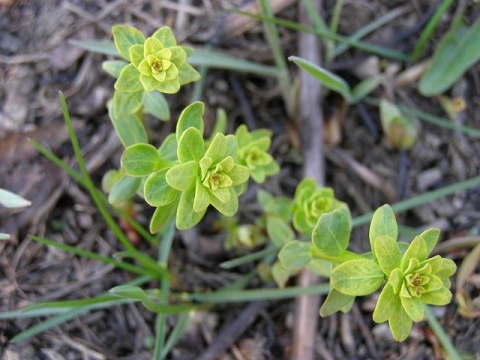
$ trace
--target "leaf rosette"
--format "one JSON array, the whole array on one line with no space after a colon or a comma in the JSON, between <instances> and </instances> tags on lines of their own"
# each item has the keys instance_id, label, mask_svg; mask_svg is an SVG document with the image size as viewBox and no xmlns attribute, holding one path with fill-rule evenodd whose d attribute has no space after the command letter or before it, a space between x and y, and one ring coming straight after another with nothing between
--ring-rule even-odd
<instances>
[{"instance_id":1,"label":"leaf rosette","mask_svg":"<svg viewBox=\"0 0 480 360\"><path fill-rule=\"evenodd\" d=\"M251 176L256 183L263 183L267 177L278 173L280 169L278 165L271 155L268 153L271 143L271 133L265 129L257 130L249 132L245 125L242 125L237 128L235 134L238 144L237 156L240 164L249 168Z\"/></svg>"},{"instance_id":2,"label":"leaf rosette","mask_svg":"<svg viewBox=\"0 0 480 360\"><path fill-rule=\"evenodd\" d=\"M310 235L317 224L317 222L321 215L332 211L341 207L346 207L345 204L335 199L333 190L331 188L318 186L316 182L310 178L305 178L298 186L295 192L293 214L293 224L296 230L303 234Z\"/></svg>"}]
</instances>

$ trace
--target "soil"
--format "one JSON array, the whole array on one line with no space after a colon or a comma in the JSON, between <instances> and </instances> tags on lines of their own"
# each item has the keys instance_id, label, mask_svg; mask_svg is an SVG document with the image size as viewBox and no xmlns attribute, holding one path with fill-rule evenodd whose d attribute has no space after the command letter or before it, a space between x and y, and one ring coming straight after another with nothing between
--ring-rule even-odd
<instances>
[{"instance_id":1,"label":"soil","mask_svg":"<svg viewBox=\"0 0 480 360\"><path fill-rule=\"evenodd\" d=\"M133 275L110 265L87 259L32 241L33 234L111 257L123 249L107 227L86 190L32 147L30 140L35 140L77 169L58 100L58 90L64 92L91 176L99 187L106 170L117 168L122 149L108 118L105 103L112 96L113 80L100 69L105 56L83 51L69 42L75 39L111 39L111 26L120 22L133 25L148 35L164 24L172 27L179 41L199 48L208 44L220 51L269 66L275 63L260 23L252 22L240 26L245 17L224 11L235 6L252 12L251 4L238 0L129 1L125 0L0 0L0 186L32 200L32 206L17 212L0 209L0 231L12 234L11 240L0 242L0 312L11 311L39 301L78 299L95 296L132 279ZM325 92L321 103L325 120L326 184L334 188L336 196L350 205L354 217L370 211L385 203L393 203L479 175L480 166L480 142L477 138L418 120L418 138L412 150L397 150L388 143L381 127L376 107L364 103L348 107L337 95ZM0 355L7 359L150 359L155 316L138 303L92 311L19 343L10 345L9 339L46 318L28 318L0 321ZM302 130L295 112L288 117L278 82L270 77L209 69L202 98L206 105L206 129L212 129L217 107L227 110L230 131L243 122L251 128L269 128L273 133L272 153L282 167L281 174L268 180L262 187L275 194L290 197L302 176ZM249 325L218 359L289 359L292 350L293 300L221 305L196 312L184 335L170 354L169 359L207 359L216 339L226 339L240 319ZM370 296L357 300L352 312L320 319L314 346L317 359L445 359L438 340L426 322L415 323L412 335L403 344L393 341L386 324L375 324L371 319L376 297ZM221 269L218 264L239 255L224 248L225 233L215 228L218 217L212 210L197 229L177 233L168 267L176 274L172 285L175 291L214 290L254 269L254 264L228 270ZM421 31L440 2L431 0L401 1L362 0L345 2L339 25L340 34L351 34L386 13L398 11L399 15L363 40L408 53L412 51ZM480 185L399 214L399 223L411 228L440 227L443 244L468 239L477 244L480 230ZM363 77L386 70L392 77L372 95L378 98L384 96L431 114L448 118L437 97L427 98L418 94L416 78L398 87L396 76L414 65L386 59L351 48L324 66L355 84ZM454 300L450 305L433 309L436 317L465 359L480 359L479 258L471 258L468 279L459 286L453 276ZM444 95L463 98L466 107L451 120L480 130L480 71L477 63ZM460 6L466 8L465 21L473 24L480 12L474 1L456 1L433 34L421 60L429 59ZM242 197L239 217L242 222L252 222L259 213L254 187ZM188 103L193 89L189 85L179 93L168 97L173 120ZM148 119L152 142L157 144L173 129L176 123ZM298 22L298 2L272 1L279 17ZM297 32L279 26L285 56L297 54ZM443 246L442 255L454 259L460 267L471 251L471 247ZM351 247L359 251L368 251L368 227L355 228ZM137 198L134 211L136 220L147 227L151 209ZM470 302L470 317L462 310L455 295L462 293ZM330 19L335 1L325 0L322 5L326 19ZM154 258L157 251L141 240L136 245ZM248 285L253 288L266 286L258 277ZM293 79L298 79L299 69L288 63ZM168 318L168 329L172 330L177 318ZM144 286L156 289L160 284L152 282Z\"/></svg>"}]
</instances>

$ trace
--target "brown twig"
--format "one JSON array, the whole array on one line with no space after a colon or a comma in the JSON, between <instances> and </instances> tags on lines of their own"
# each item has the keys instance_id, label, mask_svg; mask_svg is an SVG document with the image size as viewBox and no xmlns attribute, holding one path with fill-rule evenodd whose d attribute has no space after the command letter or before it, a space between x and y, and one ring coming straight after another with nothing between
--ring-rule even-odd
<instances>
[{"instance_id":1,"label":"brown twig","mask_svg":"<svg viewBox=\"0 0 480 360\"><path fill-rule=\"evenodd\" d=\"M324 183L323 131L323 121L322 110L320 106L321 88L320 83L304 72L300 72L300 92L299 96L300 124L302 134L304 162L304 176L313 178L320 184ZM314 352L315 336L319 317L318 312L320 300L318 296L303 296L296 299L295 320L293 334L292 360L314 360ZM320 46L317 38L313 34L299 33L299 55L304 58L316 64L320 64ZM318 276L304 269L298 277L298 286L305 287L318 282ZM309 17L304 6L300 5L300 22L306 25L309 21ZM314 0L314 5L319 12L321 5L321 0Z\"/></svg>"}]
</instances>

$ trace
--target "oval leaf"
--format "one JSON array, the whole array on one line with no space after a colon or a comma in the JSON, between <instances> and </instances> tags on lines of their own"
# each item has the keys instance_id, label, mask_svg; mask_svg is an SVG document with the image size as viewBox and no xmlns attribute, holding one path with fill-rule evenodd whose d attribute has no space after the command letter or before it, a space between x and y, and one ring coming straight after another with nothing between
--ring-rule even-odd
<instances>
[{"instance_id":1,"label":"oval leaf","mask_svg":"<svg viewBox=\"0 0 480 360\"><path fill-rule=\"evenodd\" d=\"M135 177L126 176L122 176L112 187L109 194L108 199L109 203L114 204L124 201L134 196L141 184L141 178Z\"/></svg>"},{"instance_id":2,"label":"oval leaf","mask_svg":"<svg viewBox=\"0 0 480 360\"><path fill-rule=\"evenodd\" d=\"M163 121L167 121L170 120L170 111L169 106L163 94L157 91L153 91L149 92L145 91L143 100L144 108L144 112L150 114Z\"/></svg>"},{"instance_id":3,"label":"oval leaf","mask_svg":"<svg viewBox=\"0 0 480 360\"><path fill-rule=\"evenodd\" d=\"M333 256L338 256L347 248L349 241L351 224L350 221L350 217L347 211L341 210L335 210L335 211L321 215L312 233L312 242L316 249L322 253Z\"/></svg>"},{"instance_id":4,"label":"oval leaf","mask_svg":"<svg viewBox=\"0 0 480 360\"><path fill-rule=\"evenodd\" d=\"M0 205L1 205L8 208L19 208L29 206L31 205L31 202L18 195L14 193L4 189L0 189Z\"/></svg>"},{"instance_id":5,"label":"oval leaf","mask_svg":"<svg viewBox=\"0 0 480 360\"><path fill-rule=\"evenodd\" d=\"M138 144L127 147L121 157L121 164L127 174L131 176L138 177L147 176L156 171L162 166L162 162L156 148L149 144Z\"/></svg>"},{"instance_id":6,"label":"oval leaf","mask_svg":"<svg viewBox=\"0 0 480 360\"><path fill-rule=\"evenodd\" d=\"M301 269L306 266L311 259L310 250L311 245L307 243L298 241L291 241L283 246L278 255L279 260L283 268L289 271L297 271Z\"/></svg>"},{"instance_id":7,"label":"oval leaf","mask_svg":"<svg viewBox=\"0 0 480 360\"><path fill-rule=\"evenodd\" d=\"M112 27L112 32L115 46L121 56L130 61L130 55L129 51L130 47L136 44L143 44L145 41L144 35L137 29L133 27L125 25L116 25Z\"/></svg>"},{"instance_id":8,"label":"oval leaf","mask_svg":"<svg viewBox=\"0 0 480 360\"><path fill-rule=\"evenodd\" d=\"M203 122L204 106L203 102L194 102L185 108L182 112L180 116L177 124L176 131L177 141L179 142L180 138L185 131L191 127L195 128L199 131L201 136L203 136L204 126Z\"/></svg>"},{"instance_id":9,"label":"oval leaf","mask_svg":"<svg viewBox=\"0 0 480 360\"><path fill-rule=\"evenodd\" d=\"M331 287L347 295L358 296L367 295L376 291L382 284L384 280L384 274L378 264L371 260L358 259L345 262L333 269L331 274L330 283Z\"/></svg>"},{"instance_id":10,"label":"oval leaf","mask_svg":"<svg viewBox=\"0 0 480 360\"><path fill-rule=\"evenodd\" d=\"M385 235L390 237L396 241L398 237L398 228L394 212L389 205L383 205L375 211L370 225L369 234L370 243L373 254L376 260L375 245L375 241L377 237Z\"/></svg>"}]
</instances>

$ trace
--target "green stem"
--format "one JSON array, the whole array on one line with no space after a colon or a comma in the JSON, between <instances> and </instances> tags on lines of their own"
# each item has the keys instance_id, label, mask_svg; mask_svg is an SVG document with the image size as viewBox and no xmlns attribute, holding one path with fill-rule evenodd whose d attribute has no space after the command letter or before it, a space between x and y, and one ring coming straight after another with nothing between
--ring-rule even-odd
<instances>
[{"instance_id":1,"label":"green stem","mask_svg":"<svg viewBox=\"0 0 480 360\"><path fill-rule=\"evenodd\" d=\"M330 24L329 31L332 35L337 33L340 17L343 7L343 0L337 0L334 7ZM326 52L326 61L329 62L334 59L333 58L332 53L333 49L335 46L335 42L332 40L327 42Z\"/></svg>"},{"instance_id":2,"label":"green stem","mask_svg":"<svg viewBox=\"0 0 480 360\"><path fill-rule=\"evenodd\" d=\"M171 221L164 233L159 250L158 265L165 268L168 268L168 261L173 241L175 230L175 225L174 221ZM167 315L159 313L157 317L156 322L156 333L153 359L158 360L163 359L165 355L161 350L165 348L166 330L166 325ZM160 304L168 304L168 301L170 293L170 277L162 275Z\"/></svg>"},{"instance_id":3,"label":"green stem","mask_svg":"<svg viewBox=\"0 0 480 360\"><path fill-rule=\"evenodd\" d=\"M430 306L425 305L425 315L428 322L431 328L437 337L437 338L447 353L449 360L461 360L462 358L452 343L450 338L445 332L443 328L434 315L429 307Z\"/></svg>"}]
</instances>

